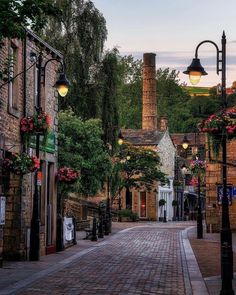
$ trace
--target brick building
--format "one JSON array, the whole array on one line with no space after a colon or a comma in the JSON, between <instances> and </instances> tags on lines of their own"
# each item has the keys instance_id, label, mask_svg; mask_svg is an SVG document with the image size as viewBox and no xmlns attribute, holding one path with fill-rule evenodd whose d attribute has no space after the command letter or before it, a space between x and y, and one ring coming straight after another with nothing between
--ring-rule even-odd
<instances>
[{"instance_id":1,"label":"brick building","mask_svg":"<svg viewBox=\"0 0 236 295\"><path fill-rule=\"evenodd\" d=\"M128 208L132 208L132 211L138 214L139 218L145 220L156 220L160 217L161 211L158 205L159 199L165 199L166 202L164 210L166 214L167 220L172 220L173 216L173 211L172 202L174 197L173 188L175 157L176 150L168 132L168 121L166 117L158 118L157 114L156 83L155 54L151 53L145 53L143 57L144 58L143 77L143 98L142 121L142 129L138 130L124 129L120 130L125 141L129 142L137 146L149 147L157 152L160 157L162 165L161 169L169 177L170 184L165 186L164 187L157 183L153 191L149 192L148 191L130 190L130 195L128 199L124 189L121 193L121 201L122 209Z\"/></svg>"},{"instance_id":2,"label":"brick building","mask_svg":"<svg viewBox=\"0 0 236 295\"><path fill-rule=\"evenodd\" d=\"M220 198L222 190L222 158L221 154L216 158L209 150L207 154L207 164L205 181L206 183L206 224L208 232L219 232L221 225L221 203ZM236 161L235 157L236 151L236 140L232 140L227 142L227 186L229 201L229 211L230 223L232 231L236 231L236 202L235 198L236 196L235 192L236 182ZM206 141L207 143L207 136Z\"/></svg>"},{"instance_id":3,"label":"brick building","mask_svg":"<svg viewBox=\"0 0 236 295\"><path fill-rule=\"evenodd\" d=\"M4 158L8 157L13 153L22 154L23 151L30 155L35 155L35 136L32 136L27 145L23 141L20 132L20 121L22 117L34 115L37 104L37 99L40 86L40 91L41 109L51 116L51 125L47 143L43 148L40 144L40 172L37 184L39 193L40 215L40 256L55 251L56 247L56 231L57 197L55 178L57 167L57 117L58 107L56 91L53 87L55 83L59 64L56 60L52 60L45 66L46 62L51 59L55 59L62 60L62 55L56 50L46 43L32 32L27 31L24 40L4 40L4 44L0 51L0 59L1 69L6 69L8 73L5 78L0 83L0 99L1 103L0 112L0 133L1 163L3 163ZM9 172L4 169L0 169L0 195L6 197L5 219L0 226L0 256L10 259L27 259L29 254L29 242L30 236L34 188L35 188L35 180L34 173L28 173L23 175L19 175ZM40 54L42 57L42 66L45 71L45 77L41 77L40 85L37 83L39 70L37 65ZM4 210L2 202L2 216Z\"/></svg>"}]
</instances>

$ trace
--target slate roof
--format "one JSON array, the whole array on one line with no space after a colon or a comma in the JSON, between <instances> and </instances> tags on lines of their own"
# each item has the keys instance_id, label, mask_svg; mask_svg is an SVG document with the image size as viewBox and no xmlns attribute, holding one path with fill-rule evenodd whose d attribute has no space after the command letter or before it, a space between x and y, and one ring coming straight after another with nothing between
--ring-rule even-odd
<instances>
[{"instance_id":1,"label":"slate roof","mask_svg":"<svg viewBox=\"0 0 236 295\"><path fill-rule=\"evenodd\" d=\"M138 130L130 129L123 129L122 128L121 133L125 141L127 141L135 145L147 145L145 146L152 145L158 145L164 134L164 132L162 132L155 130L150 130L136 129Z\"/></svg>"}]
</instances>

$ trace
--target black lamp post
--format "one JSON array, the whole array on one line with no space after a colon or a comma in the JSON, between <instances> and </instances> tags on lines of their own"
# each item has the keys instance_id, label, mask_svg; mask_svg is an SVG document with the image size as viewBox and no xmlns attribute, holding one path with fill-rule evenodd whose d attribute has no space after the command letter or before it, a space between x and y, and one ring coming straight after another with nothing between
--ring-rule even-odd
<instances>
[{"instance_id":1,"label":"black lamp post","mask_svg":"<svg viewBox=\"0 0 236 295\"><path fill-rule=\"evenodd\" d=\"M231 295L235 293L232 288L233 270L233 263L232 240L232 233L230 227L229 210L229 206L227 194L227 140L226 135L224 132L222 135L222 161L223 165L222 170L223 198L222 196L222 213L221 236L221 271L222 285L220 295ZM200 79L201 75L207 75L198 58L198 50L201 45L205 43L210 43L214 45L216 49L217 56L216 67L216 71L218 75L221 71L221 94L223 102L223 108L226 109L227 108L226 85L226 37L224 31L223 33L221 41L222 48L220 50L216 43L210 40L205 40L199 43L195 51L195 57L190 65L184 73L189 75L192 84L197 84Z\"/></svg>"},{"instance_id":2,"label":"black lamp post","mask_svg":"<svg viewBox=\"0 0 236 295\"><path fill-rule=\"evenodd\" d=\"M39 198L38 177L38 170L35 171L34 184L33 205L33 209L31 221L30 244L29 260L33 261L38 261L40 258L40 202ZM48 62L52 61L56 61L60 63L62 67L62 71L58 80L55 85L58 91L61 96L65 96L67 94L69 86L69 82L66 78L65 74L63 73L64 67L60 60L54 58L50 59L45 62L44 66L42 66L42 53L40 53L38 59L37 65L38 69L38 82L37 80L38 87L37 100L36 111L39 115L41 111L41 84L45 85L46 72L45 72ZM36 155L39 159L40 147L40 135L38 132L36 135Z\"/></svg>"}]
</instances>

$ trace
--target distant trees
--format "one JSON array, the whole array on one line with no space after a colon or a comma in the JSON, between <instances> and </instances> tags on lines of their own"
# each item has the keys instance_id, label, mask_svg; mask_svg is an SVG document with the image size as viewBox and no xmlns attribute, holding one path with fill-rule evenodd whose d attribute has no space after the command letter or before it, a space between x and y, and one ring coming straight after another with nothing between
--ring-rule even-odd
<instances>
[{"instance_id":1,"label":"distant trees","mask_svg":"<svg viewBox=\"0 0 236 295\"><path fill-rule=\"evenodd\" d=\"M156 151L144 147L136 146L129 144L123 144L120 148L118 152L115 156L113 168L113 175L118 176L117 180L112 188L113 198L124 188L128 191L133 188L142 189L150 191L157 187L154 186L156 182L167 183L166 175L161 170L161 165L159 156Z\"/></svg>"},{"instance_id":2,"label":"distant trees","mask_svg":"<svg viewBox=\"0 0 236 295\"><path fill-rule=\"evenodd\" d=\"M59 100L59 108L64 110L70 107L74 113L83 119L96 118L101 116L101 98L99 81L98 76L102 58L104 43L107 36L106 22L103 16L90 0L86 1L82 0L56 0L55 2L61 10L61 14L49 18L47 27L43 32L44 36L49 43L63 53L67 74L72 84L68 96Z\"/></svg>"},{"instance_id":3,"label":"distant trees","mask_svg":"<svg viewBox=\"0 0 236 295\"><path fill-rule=\"evenodd\" d=\"M59 13L59 11L54 4L52 0L27 0L23 1L15 0L0 0L0 41L4 38L20 38L24 37L25 32L25 28L29 27L36 31L43 28L46 24L46 20L48 15L55 15Z\"/></svg>"}]
</instances>

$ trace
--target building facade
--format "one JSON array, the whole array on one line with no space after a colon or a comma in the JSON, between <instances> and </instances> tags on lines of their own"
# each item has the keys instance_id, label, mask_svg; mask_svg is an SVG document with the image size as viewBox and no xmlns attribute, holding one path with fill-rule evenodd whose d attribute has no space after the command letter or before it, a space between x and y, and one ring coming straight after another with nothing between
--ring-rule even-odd
<instances>
[{"instance_id":1,"label":"building facade","mask_svg":"<svg viewBox=\"0 0 236 295\"><path fill-rule=\"evenodd\" d=\"M169 180L169 184L163 187L158 183L155 184L153 190L149 192L140 190L131 189L128 193L124 191L121 192L121 208L123 209L127 208L138 214L140 220L158 220L161 214L161 210L159 207L159 200L164 198L166 202L164 210L165 211L167 220L172 220L173 214L172 202L174 197L173 186L175 159L175 154L176 150L168 131L168 119L165 117L158 118L157 113L156 75L156 70L155 53L145 53L143 56L144 67L143 65L143 92L142 125L142 129L137 130L123 129L121 131L124 140L136 146L147 147L157 152L160 157L161 165L162 163L161 169L167 176Z\"/></svg>"},{"instance_id":2,"label":"building facade","mask_svg":"<svg viewBox=\"0 0 236 295\"><path fill-rule=\"evenodd\" d=\"M9 259L28 259L29 255L32 213L34 198L34 194L36 186L39 194L40 244L40 255L48 254L56 251L56 227L57 205L57 195L55 179L57 167L57 115L58 109L57 94L53 86L55 83L59 64L55 59L62 60L62 55L56 50L46 43L32 32L27 31L24 40L4 40L4 44L0 51L0 63L4 73L3 78L0 83L0 98L1 102L0 113L0 136L1 160L0 191L2 199L1 213L2 217L2 221L0 227L0 252L3 257ZM40 150L39 155L40 163L40 167L38 171L38 178L35 184L35 172L25 173L13 173L4 166L5 161L15 155L27 154L31 157L36 155L36 135L30 136L27 142L23 139L20 127L20 122L23 117L33 116L38 108L50 116L50 128L47 137L47 142L43 141L44 136L39 136L40 140ZM41 72L38 67L40 55L42 63ZM43 74L39 79L39 72Z\"/></svg>"}]
</instances>

